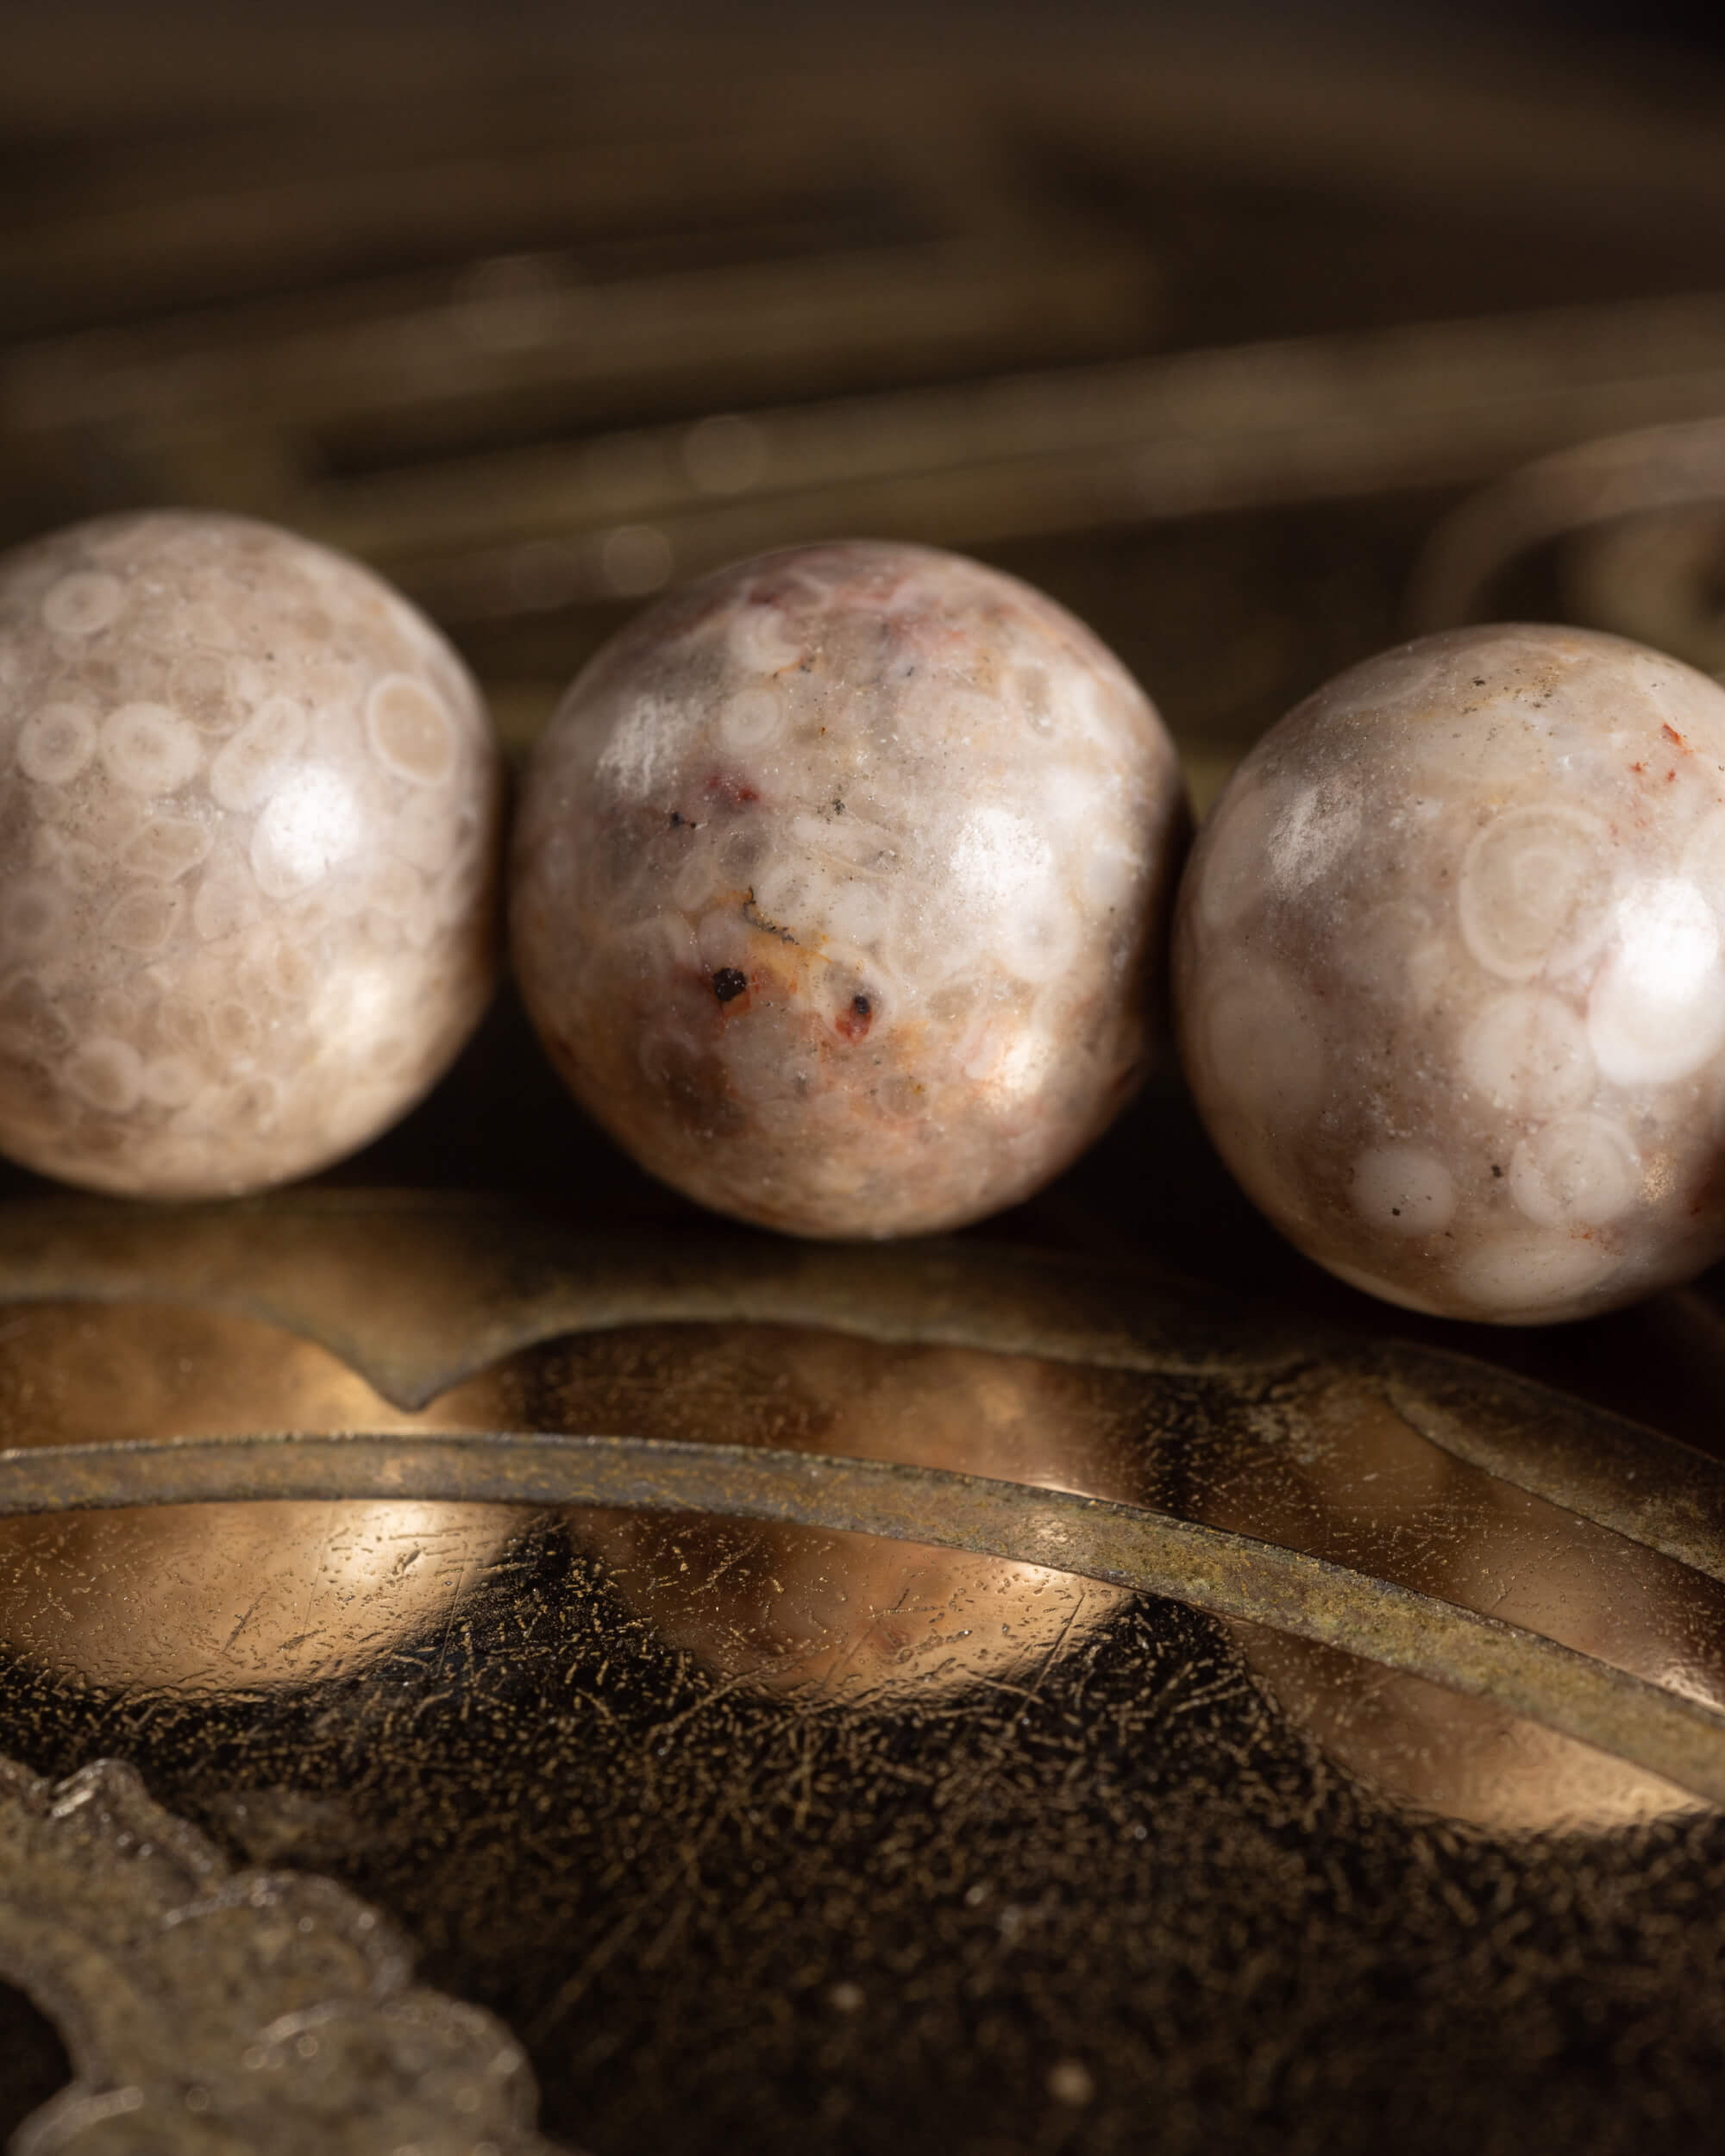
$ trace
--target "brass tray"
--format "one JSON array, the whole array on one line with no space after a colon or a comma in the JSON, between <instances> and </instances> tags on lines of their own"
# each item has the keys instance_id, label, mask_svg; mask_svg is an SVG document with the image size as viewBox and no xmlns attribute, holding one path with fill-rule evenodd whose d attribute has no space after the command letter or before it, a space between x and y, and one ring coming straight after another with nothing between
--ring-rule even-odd
<instances>
[{"instance_id":1,"label":"brass tray","mask_svg":"<svg viewBox=\"0 0 1725 2156\"><path fill-rule=\"evenodd\" d=\"M796 1245L699 1217L581 1125L505 994L447 1084L392 1134L319 1184L231 1208L120 1208L0 1172L0 2128L16 2156L238 2152L1131 2152L1710 2148L1725 2065L1725 1338L1717 1279L1585 1326L1507 1334L1389 1313L1304 1267L1226 1183L1170 1071L1090 1157L1032 1204L951 1242L851 1250ZM204 502L275 517L360 552L405 584L463 643L518 751L581 656L648 592L753 547L855 530L959 545L1034 578L1094 622L1163 703L1201 804L1255 733L1326 673L1411 629L1508 610L1590 621L1725 667L1725 306L1719 80L1696 68L1547 47L1339 45L1278 17L1250 41L1109 20L908 28L898 42L665 21L653 31L373 9L336 26L77 9L22 23L0 89L0 147L16 180L0 233L0 536L147 499Z\"/></svg>"}]
</instances>

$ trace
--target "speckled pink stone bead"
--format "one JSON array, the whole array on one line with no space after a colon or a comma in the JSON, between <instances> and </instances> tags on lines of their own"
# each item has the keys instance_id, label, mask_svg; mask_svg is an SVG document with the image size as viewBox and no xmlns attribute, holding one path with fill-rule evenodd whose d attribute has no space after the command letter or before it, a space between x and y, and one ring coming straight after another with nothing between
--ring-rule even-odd
<instances>
[{"instance_id":1,"label":"speckled pink stone bead","mask_svg":"<svg viewBox=\"0 0 1725 2156\"><path fill-rule=\"evenodd\" d=\"M1449 632L1391 651L1346 674L1297 708L1245 760L1201 833L1182 888L1175 943L1181 1048L1199 1105L1223 1155L1256 1203L1306 1252L1354 1285L1416 1310L1514 1324L1572 1318L1616 1307L1703 1269L1725 1248L1725 690L1659 653L1602 634L1511 625Z\"/></svg>"},{"instance_id":2,"label":"speckled pink stone bead","mask_svg":"<svg viewBox=\"0 0 1725 2156\"><path fill-rule=\"evenodd\" d=\"M615 640L578 680L540 745L524 789L515 860L511 924L518 970L535 1021L576 1096L651 1170L709 1206L775 1227L814 1235L885 1237L952 1227L1024 1198L1099 1135L1133 1089L1145 1061L1183 800L1171 741L1132 679L1076 620L1019 582L957 557L915 547L856 542L804 548L737 565L654 607Z\"/></svg>"},{"instance_id":3,"label":"speckled pink stone bead","mask_svg":"<svg viewBox=\"0 0 1725 2156\"><path fill-rule=\"evenodd\" d=\"M501 769L474 685L431 625L360 566L283 532L224 515L168 512L97 520L31 544L0 561L0 1148L39 1170L110 1192L175 1197L244 1192L308 1172L353 1150L402 1114L438 1076L475 1023L491 987Z\"/></svg>"}]
</instances>

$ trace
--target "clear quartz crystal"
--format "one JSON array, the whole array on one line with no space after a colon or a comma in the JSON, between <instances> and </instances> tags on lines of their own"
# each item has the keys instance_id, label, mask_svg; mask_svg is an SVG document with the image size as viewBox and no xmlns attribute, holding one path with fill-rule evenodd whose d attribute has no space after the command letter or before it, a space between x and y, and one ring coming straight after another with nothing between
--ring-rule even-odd
<instances>
[{"instance_id":1,"label":"clear quartz crystal","mask_svg":"<svg viewBox=\"0 0 1725 2156\"><path fill-rule=\"evenodd\" d=\"M0 562L0 1149L41 1171L110 1192L174 1197L248 1191L308 1172L361 1144L409 1108L439 1075L476 1021L492 986L501 768L475 688L438 632L367 570L289 534L225 515L165 512L97 520L26 546Z\"/></svg>"},{"instance_id":2,"label":"clear quartz crystal","mask_svg":"<svg viewBox=\"0 0 1725 2156\"><path fill-rule=\"evenodd\" d=\"M1270 1219L1306 1252L1356 1286L1415 1310L1513 1324L1570 1318L1618 1306L1707 1266L1725 1245L1725 690L1677 661L1614 637L1568 629L1513 625L1449 631L1389 652L1343 674L1294 711L1242 763L1200 837L1180 898L1174 975L1182 1054L1201 1109L1225 1160Z\"/></svg>"},{"instance_id":3,"label":"clear quartz crystal","mask_svg":"<svg viewBox=\"0 0 1725 2156\"><path fill-rule=\"evenodd\" d=\"M575 684L542 743L525 783L515 858L512 929L518 973L548 1050L578 1097L648 1168L706 1204L764 1224L816 1236L889 1236L953 1226L1026 1196L1095 1138L1131 1094L1146 1058L1170 875L1185 820L1171 740L1130 676L1077 621L1026 586L967 561L917 547L856 542L805 548L737 565L652 609L605 649Z\"/></svg>"}]
</instances>

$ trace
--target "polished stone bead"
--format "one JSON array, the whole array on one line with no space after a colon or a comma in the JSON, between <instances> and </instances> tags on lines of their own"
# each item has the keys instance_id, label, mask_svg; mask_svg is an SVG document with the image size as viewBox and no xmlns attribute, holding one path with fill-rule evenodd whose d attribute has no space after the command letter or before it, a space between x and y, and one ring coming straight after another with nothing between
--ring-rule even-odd
<instances>
[{"instance_id":1,"label":"polished stone bead","mask_svg":"<svg viewBox=\"0 0 1725 2156\"><path fill-rule=\"evenodd\" d=\"M404 1113L436 1079L472 1028L491 989L500 762L473 684L440 635L361 566L286 533L225 515L164 512L98 520L32 543L0 562L0 1149L43 1172L110 1192L172 1197L245 1192L309 1172L359 1146Z\"/></svg>"},{"instance_id":2,"label":"polished stone bead","mask_svg":"<svg viewBox=\"0 0 1725 2156\"><path fill-rule=\"evenodd\" d=\"M908 546L856 542L808 547L737 565L665 601L629 626L576 682L540 746L524 787L514 867L512 935L518 975L545 1044L577 1097L650 1169L710 1206L812 1236L891 1236L947 1228L1008 1206L1048 1181L1104 1129L1136 1087L1150 1044L1168 890L1185 816L1174 748L1151 707L1118 662L1070 614L1016 580L952 555Z\"/></svg>"},{"instance_id":3,"label":"polished stone bead","mask_svg":"<svg viewBox=\"0 0 1725 2156\"><path fill-rule=\"evenodd\" d=\"M1515 1324L1570 1318L1616 1307L1702 1269L1725 1247L1725 689L1676 661L1613 637L1559 627L1495 626L1433 636L1366 661L1315 693L1264 739L1237 771L1199 839L1181 895L1174 966L1182 1053L1201 1112L1222 1155L1259 1207L1307 1253L1357 1286L1416 1310Z\"/></svg>"}]
</instances>

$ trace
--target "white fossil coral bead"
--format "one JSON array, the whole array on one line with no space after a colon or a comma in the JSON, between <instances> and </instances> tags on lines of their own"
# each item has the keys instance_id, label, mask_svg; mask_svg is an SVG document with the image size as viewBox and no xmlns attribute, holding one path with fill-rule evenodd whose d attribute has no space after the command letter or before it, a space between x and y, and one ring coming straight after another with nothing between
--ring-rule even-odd
<instances>
[{"instance_id":1,"label":"white fossil coral bead","mask_svg":"<svg viewBox=\"0 0 1725 2156\"><path fill-rule=\"evenodd\" d=\"M1700 1269L1725 1250L1725 690L1675 660L1613 637L1563 628L1497 625L1433 636L1356 667L1301 705L1247 756L1214 810L1189 862L1176 931L1175 982L1182 1051L1201 1110L1222 1154L1254 1200L1303 1250L1353 1283L1413 1309L1520 1324L1609 1309Z\"/></svg>"},{"instance_id":2,"label":"white fossil coral bead","mask_svg":"<svg viewBox=\"0 0 1725 2156\"><path fill-rule=\"evenodd\" d=\"M440 1075L475 1023L491 987L501 779L498 755L473 683L437 631L367 569L289 534L227 515L161 512L98 520L35 542L0 561L0 1149L39 1170L110 1192L177 1197L246 1192L310 1171L362 1144L409 1108Z\"/></svg>"}]
</instances>

